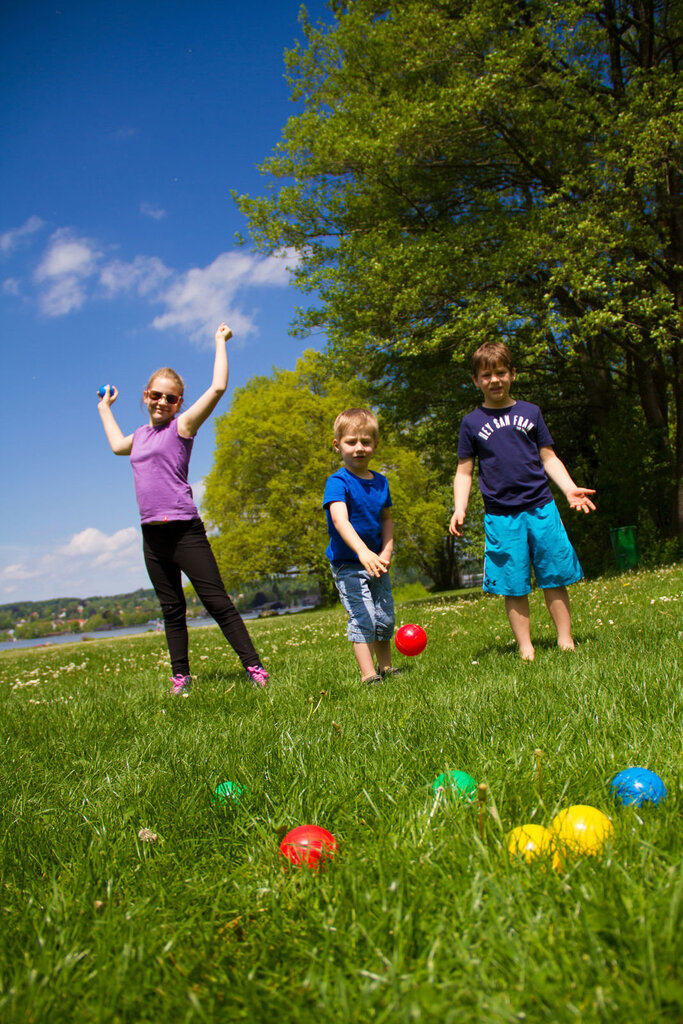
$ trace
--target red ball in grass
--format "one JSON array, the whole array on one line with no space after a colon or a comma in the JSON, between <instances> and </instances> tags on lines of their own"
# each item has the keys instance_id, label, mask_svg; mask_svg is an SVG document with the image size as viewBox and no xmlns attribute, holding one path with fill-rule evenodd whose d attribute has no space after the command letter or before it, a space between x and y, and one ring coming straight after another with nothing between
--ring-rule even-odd
<instances>
[{"instance_id":1,"label":"red ball in grass","mask_svg":"<svg viewBox=\"0 0 683 1024\"><path fill-rule=\"evenodd\" d=\"M395 637L395 645L400 653L407 656L415 656L423 652L427 644L427 635L423 628L418 625L412 624L406 624L397 631Z\"/></svg>"},{"instance_id":2,"label":"red ball in grass","mask_svg":"<svg viewBox=\"0 0 683 1024\"><path fill-rule=\"evenodd\" d=\"M317 871L324 860L333 858L337 850L337 843L335 838L328 830L316 825L301 825L293 829L285 836L280 845L280 852L289 862L293 866L298 867L307 866Z\"/></svg>"}]
</instances>

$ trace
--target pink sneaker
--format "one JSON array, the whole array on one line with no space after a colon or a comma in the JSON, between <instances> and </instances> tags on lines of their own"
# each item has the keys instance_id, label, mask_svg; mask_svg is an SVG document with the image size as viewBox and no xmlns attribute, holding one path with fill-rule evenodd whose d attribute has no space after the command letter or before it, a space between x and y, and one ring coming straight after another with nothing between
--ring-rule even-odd
<instances>
[{"instance_id":1,"label":"pink sneaker","mask_svg":"<svg viewBox=\"0 0 683 1024\"><path fill-rule=\"evenodd\" d=\"M261 666L257 665L255 666L248 666L246 669L247 676L252 685L257 688L266 688L268 683L269 675L267 671Z\"/></svg>"},{"instance_id":2,"label":"pink sneaker","mask_svg":"<svg viewBox=\"0 0 683 1024\"><path fill-rule=\"evenodd\" d=\"M192 685L192 677L188 675L177 674L171 678L171 684L170 695L183 696L188 696Z\"/></svg>"}]
</instances>

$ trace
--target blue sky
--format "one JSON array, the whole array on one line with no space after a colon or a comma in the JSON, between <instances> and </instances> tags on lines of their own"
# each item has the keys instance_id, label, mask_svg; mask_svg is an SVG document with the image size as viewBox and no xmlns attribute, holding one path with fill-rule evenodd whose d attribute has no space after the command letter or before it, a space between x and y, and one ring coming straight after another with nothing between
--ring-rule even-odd
<instances>
[{"instance_id":1,"label":"blue sky","mask_svg":"<svg viewBox=\"0 0 683 1024\"><path fill-rule=\"evenodd\" d=\"M296 113L285 79L283 53L301 36L298 0L4 0L0 15L0 89L4 144L0 168L0 326L2 333L3 484L0 547L0 602L118 593L149 586L140 551L141 544L129 462L110 453L96 409L96 388L110 382L118 386L117 419L126 434L145 420L138 404L148 377L159 365L171 365L184 376L188 401L210 384L214 329L222 318L232 325L229 390L214 416L226 411L233 388L277 366L292 367L304 347L322 347L325 338L292 339L287 332L296 306L304 301L290 284L285 259L267 258L235 245L235 232L246 233L246 224L230 197L230 189L259 195L267 184L255 167L272 152L287 118ZM190 470L196 496L212 463L214 435L210 420L197 437ZM321 0L306 3L310 17L330 19Z\"/></svg>"}]
</instances>

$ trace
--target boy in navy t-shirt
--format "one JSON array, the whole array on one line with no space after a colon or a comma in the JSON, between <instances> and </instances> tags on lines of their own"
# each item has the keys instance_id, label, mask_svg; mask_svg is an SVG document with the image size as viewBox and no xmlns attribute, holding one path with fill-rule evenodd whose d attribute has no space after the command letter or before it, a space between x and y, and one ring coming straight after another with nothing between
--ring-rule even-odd
<instances>
[{"instance_id":1,"label":"boy in navy t-shirt","mask_svg":"<svg viewBox=\"0 0 683 1024\"><path fill-rule=\"evenodd\" d=\"M364 409L347 409L337 417L334 427L334 448L342 456L343 466L326 481L323 502L327 517L330 542L326 551L341 601L349 615L347 635L352 643L363 681L369 684L379 683L385 675L391 674L391 642L394 626L394 610L389 570L393 549L393 526L388 481L383 475L367 468L378 444L378 421L372 413Z\"/></svg>"},{"instance_id":2,"label":"boy in navy t-shirt","mask_svg":"<svg viewBox=\"0 0 683 1024\"><path fill-rule=\"evenodd\" d=\"M574 650L567 586L583 578L580 564L566 534L548 484L548 476L564 493L571 507L588 513L596 508L588 496L595 491L577 487L561 460L555 454L552 439L537 405L512 399L510 392L516 373L510 351L504 343L493 342L481 345L472 357L473 382L482 391L485 402L462 420L458 448L458 466L454 481L454 511L449 528L452 535L461 536L472 483L475 457L479 459L479 482L484 501L486 541L483 590L505 596L506 612L523 660L534 660L535 652L530 636L529 600L531 564L557 632L559 648Z\"/></svg>"}]
</instances>

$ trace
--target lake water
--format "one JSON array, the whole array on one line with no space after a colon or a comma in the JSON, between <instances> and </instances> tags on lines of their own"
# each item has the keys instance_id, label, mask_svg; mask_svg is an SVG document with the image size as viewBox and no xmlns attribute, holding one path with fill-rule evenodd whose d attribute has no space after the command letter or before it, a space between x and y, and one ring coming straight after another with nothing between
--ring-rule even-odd
<instances>
[{"instance_id":1,"label":"lake water","mask_svg":"<svg viewBox=\"0 0 683 1024\"><path fill-rule=\"evenodd\" d=\"M147 623L139 625L73 634L69 633L50 637L43 637L0 642L0 651L34 647L53 646L62 643L77 643L86 640L106 639L146 633L159 632L163 637L163 627L157 628ZM207 616L187 620L188 628L212 626L216 625L213 619ZM307 610L311 610L310 606L279 609L278 614L294 613ZM242 613L242 618L246 620L258 618L259 611Z\"/></svg>"}]
</instances>

